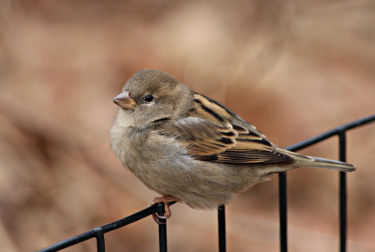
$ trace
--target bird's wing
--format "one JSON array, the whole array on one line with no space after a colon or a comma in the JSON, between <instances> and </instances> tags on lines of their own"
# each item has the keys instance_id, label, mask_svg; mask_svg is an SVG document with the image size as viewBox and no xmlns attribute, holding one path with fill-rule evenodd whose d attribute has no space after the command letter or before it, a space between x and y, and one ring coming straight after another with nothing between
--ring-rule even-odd
<instances>
[{"instance_id":1,"label":"bird's wing","mask_svg":"<svg viewBox=\"0 0 375 252\"><path fill-rule=\"evenodd\" d=\"M284 163L293 162L293 158L285 153L281 152L258 131L252 126L244 121L234 113L222 105L206 97L195 93L194 108L190 111L190 116L176 120L171 120L160 125L156 128L157 134L168 137L172 137L181 142L181 145L186 147L188 154L199 160L226 163L246 164L267 163Z\"/></svg>"}]
</instances>

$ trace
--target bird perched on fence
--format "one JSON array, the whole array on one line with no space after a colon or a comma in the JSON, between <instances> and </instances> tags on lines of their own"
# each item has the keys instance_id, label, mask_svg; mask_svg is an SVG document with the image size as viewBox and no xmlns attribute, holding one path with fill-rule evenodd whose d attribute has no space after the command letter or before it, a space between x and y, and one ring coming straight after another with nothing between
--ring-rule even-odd
<instances>
[{"instance_id":1,"label":"bird perched on fence","mask_svg":"<svg viewBox=\"0 0 375 252\"><path fill-rule=\"evenodd\" d=\"M163 196L154 199L152 205L163 201L166 205L165 217L170 217L171 213L167 203L174 201L181 201L193 208L216 208L220 205L228 203L235 194L249 189L256 184L267 180L270 174L281 172L300 167L318 167L344 171L354 171L355 167L348 163L320 158L301 155L276 146L272 143L259 131L228 108L208 97L191 90L185 85L166 73L158 70L142 70L137 72L128 80L123 88L122 93L115 97L113 101L120 107L112 126L111 133L111 148L119 159L124 167L128 167L131 172L149 188Z\"/></svg>"}]
</instances>

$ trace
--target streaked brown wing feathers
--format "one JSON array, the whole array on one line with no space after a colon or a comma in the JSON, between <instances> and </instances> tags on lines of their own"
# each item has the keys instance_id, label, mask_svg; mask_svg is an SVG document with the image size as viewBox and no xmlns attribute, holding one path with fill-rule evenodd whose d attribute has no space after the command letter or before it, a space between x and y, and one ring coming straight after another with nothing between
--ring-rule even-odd
<instances>
[{"instance_id":1,"label":"streaked brown wing feathers","mask_svg":"<svg viewBox=\"0 0 375 252\"><path fill-rule=\"evenodd\" d=\"M291 162L294 160L288 155L278 152L274 145L266 139L266 137L252 126L244 121L234 113L219 103L199 94L195 93L194 96L193 108L188 117L165 124L163 129L167 134L179 139L182 145L186 146L188 153L196 159L200 160L225 163L241 164L274 163Z\"/></svg>"}]
</instances>

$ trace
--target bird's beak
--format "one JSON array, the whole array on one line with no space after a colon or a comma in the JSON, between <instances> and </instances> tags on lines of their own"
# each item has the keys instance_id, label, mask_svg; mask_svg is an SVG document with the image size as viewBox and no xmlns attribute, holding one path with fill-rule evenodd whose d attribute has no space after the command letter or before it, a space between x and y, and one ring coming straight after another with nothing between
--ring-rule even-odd
<instances>
[{"instance_id":1,"label":"bird's beak","mask_svg":"<svg viewBox=\"0 0 375 252\"><path fill-rule=\"evenodd\" d=\"M133 110L136 103L134 99L130 97L129 91L125 91L127 92L123 92L115 97L113 100L113 102L122 108L127 109L131 109Z\"/></svg>"}]
</instances>

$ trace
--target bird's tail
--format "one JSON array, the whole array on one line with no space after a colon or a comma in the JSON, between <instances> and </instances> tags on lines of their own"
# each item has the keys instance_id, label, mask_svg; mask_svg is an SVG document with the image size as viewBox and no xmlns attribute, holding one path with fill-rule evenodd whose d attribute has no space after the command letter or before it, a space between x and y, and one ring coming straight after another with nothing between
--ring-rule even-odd
<instances>
[{"instance_id":1,"label":"bird's tail","mask_svg":"<svg viewBox=\"0 0 375 252\"><path fill-rule=\"evenodd\" d=\"M356 167L353 165L345 162L328 159L316 157L309 156L305 156L297 153L291 152L288 153L294 158L296 162L296 166L301 167L311 167L324 168L342 171L345 172L351 172L356 170Z\"/></svg>"}]
</instances>

